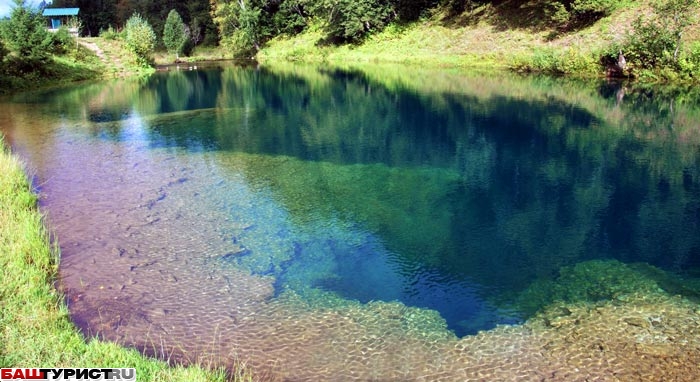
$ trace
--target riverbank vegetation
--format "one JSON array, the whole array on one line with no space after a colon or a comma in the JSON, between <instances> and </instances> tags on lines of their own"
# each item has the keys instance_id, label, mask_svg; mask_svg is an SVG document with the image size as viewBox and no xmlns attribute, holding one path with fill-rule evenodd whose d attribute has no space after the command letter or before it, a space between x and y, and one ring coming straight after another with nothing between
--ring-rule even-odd
<instances>
[{"instance_id":1,"label":"riverbank vegetation","mask_svg":"<svg viewBox=\"0 0 700 382\"><path fill-rule=\"evenodd\" d=\"M390 62L445 67L483 67L584 77L630 77L648 81L697 82L700 69L700 28L698 22L699 0L529 0L426 0L414 1L392 0L333 1L287 0L191 0L174 4L159 1L105 0L101 7L85 0L54 0L53 7L77 6L81 8L81 34L125 43L141 67L184 61L230 58L253 58L265 62L285 60L335 64L353 62ZM17 53L9 34L4 32L0 60L5 61L5 88L30 86L40 80L67 81L96 76L105 67L79 47L61 56L71 58L75 74L65 68L66 58L52 72L33 70L30 74L8 71L14 59L26 62L27 57ZM50 52L47 36L28 39L24 42L36 47L32 52ZM13 21L3 21L6 28Z\"/></svg>"},{"instance_id":2,"label":"riverbank vegetation","mask_svg":"<svg viewBox=\"0 0 700 382\"><path fill-rule=\"evenodd\" d=\"M393 11L394 18L386 26L365 27L360 34L339 36L330 19L316 16L306 18L307 23L298 32L292 31L271 35L257 55L261 61L291 60L338 63L357 62L395 62L434 66L503 68L521 72L536 72L583 77L599 77L608 76L641 78L646 81L698 81L697 73L700 68L700 34L697 17L698 0L622 1L618 2L578 0L574 1L477 1L441 3L421 11L415 19L401 18L401 11ZM232 17L214 18L219 24Z\"/></svg>"},{"instance_id":3,"label":"riverbank vegetation","mask_svg":"<svg viewBox=\"0 0 700 382\"><path fill-rule=\"evenodd\" d=\"M137 369L138 381L199 381L252 380L250 373L242 368L231 376L222 371L206 371L199 367L170 366L165 362L144 357L136 350L122 348L115 344L93 339L85 340L70 320L68 309L61 296L53 286L57 276L58 249L51 245L41 214L37 208L37 199L19 161L8 152L0 137L0 246L0 318L0 367L26 367L31 366L54 367L131 367Z\"/></svg>"},{"instance_id":4,"label":"riverbank vegetation","mask_svg":"<svg viewBox=\"0 0 700 382\"><path fill-rule=\"evenodd\" d=\"M25 6L23 1L16 0L10 19L0 21L0 93L21 89L25 89L78 81L98 77L103 65L99 59L86 48L78 44L65 27L54 33L49 33L44 25L44 21L39 13Z\"/></svg>"}]
</instances>

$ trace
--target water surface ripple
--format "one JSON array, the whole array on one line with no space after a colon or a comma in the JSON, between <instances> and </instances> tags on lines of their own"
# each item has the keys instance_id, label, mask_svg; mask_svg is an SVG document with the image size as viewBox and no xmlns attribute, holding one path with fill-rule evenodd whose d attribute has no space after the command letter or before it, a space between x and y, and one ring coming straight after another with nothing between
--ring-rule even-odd
<instances>
[{"instance_id":1,"label":"water surface ripple","mask_svg":"<svg viewBox=\"0 0 700 382\"><path fill-rule=\"evenodd\" d=\"M119 341L166 359L211 362L229 367L241 360L274 380L447 380L552 377L552 370L586 370L588 377L639 372L630 359L591 354L597 335L616 330L642 330L616 315L632 315L619 304L629 303L634 314L661 307L681 325L695 321L700 255L700 109L671 90L657 95L628 85L461 73L418 71L402 77L392 68L343 71L305 67L254 68L220 67L197 71L160 73L144 81L115 81L21 95L1 101L0 127L14 149L28 161L50 225L61 246L60 284L67 297L72 318L85 333ZM581 347L571 344L571 334L587 325L597 334L580 335Z\"/></svg>"}]
</instances>

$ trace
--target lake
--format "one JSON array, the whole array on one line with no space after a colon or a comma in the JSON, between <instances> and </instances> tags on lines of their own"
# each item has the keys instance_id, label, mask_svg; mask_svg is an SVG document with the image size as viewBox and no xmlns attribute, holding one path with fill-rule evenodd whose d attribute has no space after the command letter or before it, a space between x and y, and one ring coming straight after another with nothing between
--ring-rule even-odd
<instances>
[{"instance_id":1,"label":"lake","mask_svg":"<svg viewBox=\"0 0 700 382\"><path fill-rule=\"evenodd\" d=\"M0 100L0 129L15 152L27 162L44 211L62 251L59 285L68 302L73 320L84 333L117 341L168 360L211 362L228 368L241 361L273 379L296 380L449 380L481 376L488 365L527 379L542 372L526 362L494 361L507 350L535 364L538 342L557 327L549 315L571 316L577 307L618 305L634 296L679 296L688 305L700 297L700 91L690 89L511 75L377 66L341 69L300 66L221 66L160 72L146 79L92 83L23 94ZM545 328L534 329L538 319Z\"/></svg>"}]
</instances>

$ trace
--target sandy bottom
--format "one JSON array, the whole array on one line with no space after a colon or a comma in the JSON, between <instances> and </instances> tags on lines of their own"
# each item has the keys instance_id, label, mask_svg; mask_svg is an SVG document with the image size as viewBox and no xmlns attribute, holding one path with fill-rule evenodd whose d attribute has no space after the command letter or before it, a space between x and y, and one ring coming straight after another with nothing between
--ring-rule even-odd
<instances>
[{"instance_id":1,"label":"sandy bottom","mask_svg":"<svg viewBox=\"0 0 700 382\"><path fill-rule=\"evenodd\" d=\"M245 251L231 236L249 229L251 222L231 220L232 192L238 204L248 203L249 190L237 189L235 159L180 157L166 151L159 153L138 145L128 148L106 144L99 147L101 160L95 161L95 144L69 143L51 145L53 161L38 168L45 208L62 249L61 285L67 296L74 321L86 333L133 346L165 359L230 367L242 361L263 379L279 381L337 381L360 380L403 381L507 381L522 380L583 381L700 381L700 309L697 303L661 292L618 296L613 300L595 303L554 306L518 326L504 326L460 339L450 332L437 312L405 306L397 302L374 302L362 304L322 292L310 297L288 291L275 296L274 277L252 275L226 260ZM90 178L79 174L97 174Z\"/></svg>"},{"instance_id":2,"label":"sandy bottom","mask_svg":"<svg viewBox=\"0 0 700 382\"><path fill-rule=\"evenodd\" d=\"M655 296L627 296L626 302L612 301L603 303L552 308L523 325L502 327L459 339L438 331L427 331L424 324L430 324L430 317L397 303L374 303L334 309L308 308L292 297L261 304L255 314L232 308L237 313L211 324L209 317L168 311L126 310L127 306L82 304L89 312L74 310L76 316L87 316L96 309L111 319L94 319L88 324L92 329L104 328L104 337L144 349L149 353L176 360L202 362L229 366L240 360L250 366L265 380L414 380L435 381L494 380L611 381L696 381L700 376L700 331L698 306L681 298L660 294Z\"/></svg>"}]
</instances>

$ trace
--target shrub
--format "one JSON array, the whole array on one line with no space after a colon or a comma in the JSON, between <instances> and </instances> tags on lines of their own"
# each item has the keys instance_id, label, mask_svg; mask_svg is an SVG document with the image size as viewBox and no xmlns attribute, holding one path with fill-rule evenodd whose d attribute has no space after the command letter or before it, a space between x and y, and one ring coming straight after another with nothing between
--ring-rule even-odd
<instances>
[{"instance_id":1,"label":"shrub","mask_svg":"<svg viewBox=\"0 0 700 382\"><path fill-rule=\"evenodd\" d=\"M628 70L633 74L655 72L665 78L677 78L679 74L686 73L691 77L696 66L698 54L697 42L688 52L684 51L682 36L686 29L695 22L698 4L698 0L667 0L654 5L655 14L649 18L638 17L633 23L633 32L627 36L626 41L618 48L624 52L628 65ZM617 52L612 52L607 55L617 54Z\"/></svg>"},{"instance_id":2,"label":"shrub","mask_svg":"<svg viewBox=\"0 0 700 382\"><path fill-rule=\"evenodd\" d=\"M138 64L145 66L149 66L152 61L152 55L154 51L156 42L156 35L148 21L141 17L139 13L134 13L127 21L124 31L126 44L129 49L136 55Z\"/></svg>"},{"instance_id":3,"label":"shrub","mask_svg":"<svg viewBox=\"0 0 700 382\"><path fill-rule=\"evenodd\" d=\"M79 18L75 17L70 17L67 21L66 26L69 30L73 30L76 31L77 35L80 35L82 31L83 27L83 23L82 22Z\"/></svg>"},{"instance_id":4,"label":"shrub","mask_svg":"<svg viewBox=\"0 0 700 382\"><path fill-rule=\"evenodd\" d=\"M58 55L64 54L76 45L76 41L69 31L64 25L51 35L51 52Z\"/></svg>"},{"instance_id":5,"label":"shrub","mask_svg":"<svg viewBox=\"0 0 700 382\"><path fill-rule=\"evenodd\" d=\"M592 16L598 18L610 14L615 8L615 7L619 2L619 0L575 0L571 5L572 12L580 17Z\"/></svg>"},{"instance_id":6,"label":"shrub","mask_svg":"<svg viewBox=\"0 0 700 382\"><path fill-rule=\"evenodd\" d=\"M608 15L619 5L619 1L615 0L547 0L545 3L545 12L548 16L551 22L562 27L578 27L587 25L599 19Z\"/></svg>"},{"instance_id":7,"label":"shrub","mask_svg":"<svg viewBox=\"0 0 700 382\"><path fill-rule=\"evenodd\" d=\"M530 54L515 58L509 65L512 69L522 72L536 72L560 75L561 74L574 75L580 77L591 77L599 75L602 69L600 65L592 55L584 54L574 49L569 49L562 52L550 49L537 49Z\"/></svg>"},{"instance_id":8,"label":"shrub","mask_svg":"<svg viewBox=\"0 0 700 382\"><path fill-rule=\"evenodd\" d=\"M633 28L634 32L629 36L628 41L624 49L628 62L632 63L638 69L649 69L664 66L673 65L673 53L677 48L677 43L675 35L673 31L662 26L658 19L648 20L639 17L633 23Z\"/></svg>"},{"instance_id":9,"label":"shrub","mask_svg":"<svg viewBox=\"0 0 700 382\"><path fill-rule=\"evenodd\" d=\"M107 40L115 40L120 37L120 33L117 31L110 25L106 30L102 29L100 31L99 36Z\"/></svg>"},{"instance_id":10,"label":"shrub","mask_svg":"<svg viewBox=\"0 0 700 382\"><path fill-rule=\"evenodd\" d=\"M571 17L571 16L564 4L558 1L548 1L545 6L545 13L551 22L557 25L564 25L568 23Z\"/></svg>"},{"instance_id":11,"label":"shrub","mask_svg":"<svg viewBox=\"0 0 700 382\"><path fill-rule=\"evenodd\" d=\"M699 79L696 77L700 77L700 42L695 41L682 53L678 61L679 70L685 75L692 78Z\"/></svg>"}]
</instances>

